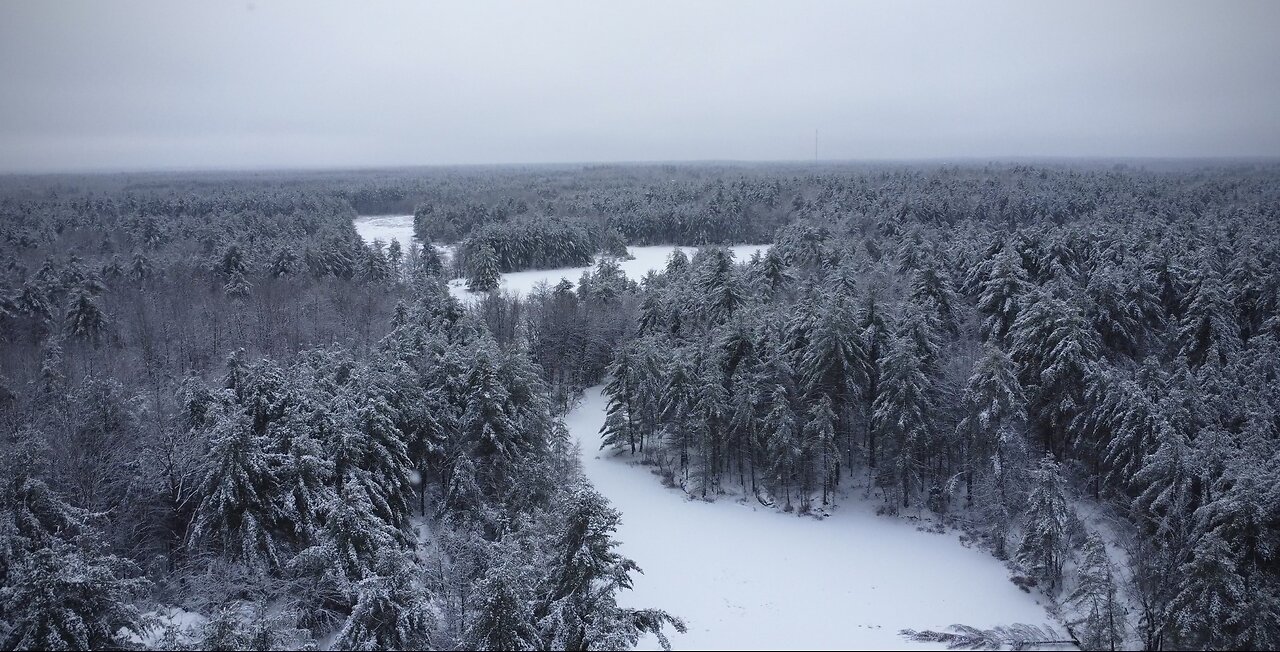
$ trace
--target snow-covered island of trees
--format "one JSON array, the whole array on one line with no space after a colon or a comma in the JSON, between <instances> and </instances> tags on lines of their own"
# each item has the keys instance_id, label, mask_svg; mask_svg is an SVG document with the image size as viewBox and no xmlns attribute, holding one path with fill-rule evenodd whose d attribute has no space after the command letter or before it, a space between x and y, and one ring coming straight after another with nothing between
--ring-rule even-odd
<instances>
[{"instance_id":1,"label":"snow-covered island of trees","mask_svg":"<svg viewBox=\"0 0 1280 652\"><path fill-rule=\"evenodd\" d=\"M567 166L291 173L198 173L0 177L0 649L496 649L1030 647L1101 649L1273 649L1280 645L1280 321L1280 166L1269 162L1116 164ZM369 226L367 215L403 217Z\"/></svg>"}]
</instances>

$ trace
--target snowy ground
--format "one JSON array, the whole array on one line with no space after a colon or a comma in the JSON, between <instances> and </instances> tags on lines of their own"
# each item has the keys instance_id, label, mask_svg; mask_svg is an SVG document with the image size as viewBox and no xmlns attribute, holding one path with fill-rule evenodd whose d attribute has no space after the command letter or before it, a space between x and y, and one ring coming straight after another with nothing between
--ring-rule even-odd
<instances>
[{"instance_id":1,"label":"snowy ground","mask_svg":"<svg viewBox=\"0 0 1280 652\"><path fill-rule=\"evenodd\" d=\"M847 498L831 517L821 521L727 500L711 503L687 500L681 491L664 488L648 468L629 464L626 458L598 451L606 399L593 387L565 421L583 449L583 466L591 482L622 512L621 552L637 561L646 572L636 578L634 591L623 593L623 605L661 607L686 620L690 632L671 636L675 649L889 649L942 647L909 642L898 636L899 629L940 629L956 623L985 627L1018 622L1037 624L1053 622L1034 597L1013 586L1003 565L985 552L962 546L956 536L920 532L910 522L874 515L872 506ZM651 636L641 642L638 649L661 649Z\"/></svg>"},{"instance_id":2,"label":"snowy ground","mask_svg":"<svg viewBox=\"0 0 1280 652\"><path fill-rule=\"evenodd\" d=\"M367 243L379 240L388 245L393 240L398 241L402 249L407 250L409 246L415 239L413 232L413 215L382 215L378 216L359 216L353 222L358 235ZM452 254L453 247L449 245L436 245L436 249L440 252L443 262L447 263Z\"/></svg>"},{"instance_id":3,"label":"snowy ground","mask_svg":"<svg viewBox=\"0 0 1280 652\"><path fill-rule=\"evenodd\" d=\"M574 267L546 270L531 270L502 274L501 290L522 294L528 293L541 283L553 286L565 278L576 285L581 276L590 267ZM682 249L690 256L697 252L697 247L679 247L667 245L658 246L628 247L628 251L634 258L630 260L619 260L619 266L627 277L639 281L651 270L664 268L670 254L677 249ZM770 245L735 245L728 248L735 254L735 260L742 262L748 260L755 251L766 251ZM461 300L467 300L478 296L466 290L464 279L455 279L449 282L450 292Z\"/></svg>"},{"instance_id":4,"label":"snowy ground","mask_svg":"<svg viewBox=\"0 0 1280 652\"><path fill-rule=\"evenodd\" d=\"M360 236L368 243L376 239L388 243L392 240L398 240L403 248L407 248L413 238L412 215L363 216L356 219L354 225ZM565 278L575 285L588 266L542 270L530 270L503 274L500 289L519 294L528 293L541 283L553 286ZM632 280L640 280L648 271L659 269L665 266L668 257L675 249L682 249L690 256L697 252L697 247L662 246L627 247L634 259L620 261L621 270ZM728 248L734 253L736 261L745 262L757 251L765 252L770 245L735 245ZM476 294L466 290L464 279L454 279L449 282L450 293L464 301L476 298ZM452 246L437 246L445 260L452 255Z\"/></svg>"}]
</instances>

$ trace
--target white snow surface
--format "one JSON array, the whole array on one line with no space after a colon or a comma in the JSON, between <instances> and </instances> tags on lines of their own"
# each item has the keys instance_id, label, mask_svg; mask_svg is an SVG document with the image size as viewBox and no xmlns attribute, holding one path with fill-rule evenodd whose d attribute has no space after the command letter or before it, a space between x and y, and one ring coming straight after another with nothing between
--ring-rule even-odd
<instances>
[{"instance_id":1,"label":"white snow surface","mask_svg":"<svg viewBox=\"0 0 1280 652\"><path fill-rule=\"evenodd\" d=\"M407 249L410 243L414 241L413 226L413 215L379 215L375 216L359 216L354 221L354 225L358 234L367 244L379 239L387 245L393 240L398 241L403 249Z\"/></svg>"},{"instance_id":2,"label":"white snow surface","mask_svg":"<svg viewBox=\"0 0 1280 652\"><path fill-rule=\"evenodd\" d=\"M413 231L413 215L382 215L378 216L359 216L352 222L358 234L367 245L377 239L386 244L397 240L403 250L407 250L410 244L416 240ZM436 250L440 253L443 262L447 264L452 254L453 248L449 245L435 245Z\"/></svg>"},{"instance_id":3,"label":"white snow surface","mask_svg":"<svg viewBox=\"0 0 1280 652\"><path fill-rule=\"evenodd\" d=\"M413 215L385 215L381 216L360 216L353 222L357 232L367 244L377 239L387 243L393 240L399 241L402 248L406 249L413 240ZM499 290L519 294L527 294L543 282L552 287L565 278L576 285L583 272L590 267L565 268L521 271L503 274ZM629 279L639 281L651 270L659 270L665 267L668 256L677 249L683 249L690 257L697 252L697 247L680 247L668 245L628 247L628 252L634 259L619 261L619 266ZM736 261L745 262L757 251L764 253L771 245L734 245L727 248L733 252ZM449 281L448 286L452 295L465 302L481 296L467 290L465 280L460 278ZM446 264L452 255L452 246L437 246Z\"/></svg>"},{"instance_id":4,"label":"white snow surface","mask_svg":"<svg viewBox=\"0 0 1280 652\"><path fill-rule=\"evenodd\" d=\"M499 290L517 294L527 294L540 284L554 286L565 278L576 286L582 274L592 267L573 267L567 268L522 271L502 274ZM697 252L697 247L683 247L667 245L627 247L633 259L617 261L625 276L639 282L650 270L660 270L664 268L671 253L682 248L690 257ZM735 261L746 262L755 251L766 252L770 245L734 245L726 248L733 252ZM448 283L451 294L465 302L481 295L467 291L465 279L454 279ZM592 262L599 260L598 255Z\"/></svg>"},{"instance_id":5,"label":"white snow surface","mask_svg":"<svg viewBox=\"0 0 1280 652\"><path fill-rule=\"evenodd\" d=\"M688 499L681 490L664 488L648 467L629 463L629 457L599 450L606 399L598 386L587 390L581 403L566 417L567 426L582 448L583 468L590 481L621 513L620 552L636 561L645 572L635 576L634 590L620 594L620 604L635 607L658 607L686 620L688 634L669 633L674 649L943 649L942 645L911 642L898 635L899 629L943 629L955 623L984 627L1021 622L1033 624L1055 623L1035 598L1012 585L1003 564L983 551L963 546L956 535L925 533L906 520L875 515L871 502L847 496L828 518L803 517L729 499L711 503ZM642 639L637 649L661 649L655 637Z\"/></svg>"}]
</instances>

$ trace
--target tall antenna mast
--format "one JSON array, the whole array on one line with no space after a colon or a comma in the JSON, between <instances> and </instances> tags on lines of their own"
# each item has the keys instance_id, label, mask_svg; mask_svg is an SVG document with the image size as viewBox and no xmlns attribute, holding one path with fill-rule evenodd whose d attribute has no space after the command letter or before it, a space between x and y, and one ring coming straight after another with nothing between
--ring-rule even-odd
<instances>
[{"instance_id":1,"label":"tall antenna mast","mask_svg":"<svg viewBox=\"0 0 1280 652\"><path fill-rule=\"evenodd\" d=\"M818 161L818 129L815 128L814 135L814 162Z\"/></svg>"}]
</instances>

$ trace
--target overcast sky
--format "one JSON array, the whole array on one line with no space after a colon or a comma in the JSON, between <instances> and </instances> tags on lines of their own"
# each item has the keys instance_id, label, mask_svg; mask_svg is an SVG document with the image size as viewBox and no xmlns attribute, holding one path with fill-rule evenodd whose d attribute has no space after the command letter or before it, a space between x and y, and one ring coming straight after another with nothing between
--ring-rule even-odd
<instances>
[{"instance_id":1,"label":"overcast sky","mask_svg":"<svg viewBox=\"0 0 1280 652\"><path fill-rule=\"evenodd\" d=\"M685 160L812 160L816 128L822 159L1050 156L1277 156L1280 147L1280 1L1255 2L768 2L370 2L86 2L0 1L0 171L84 169L340 167L419 164Z\"/></svg>"}]
</instances>

